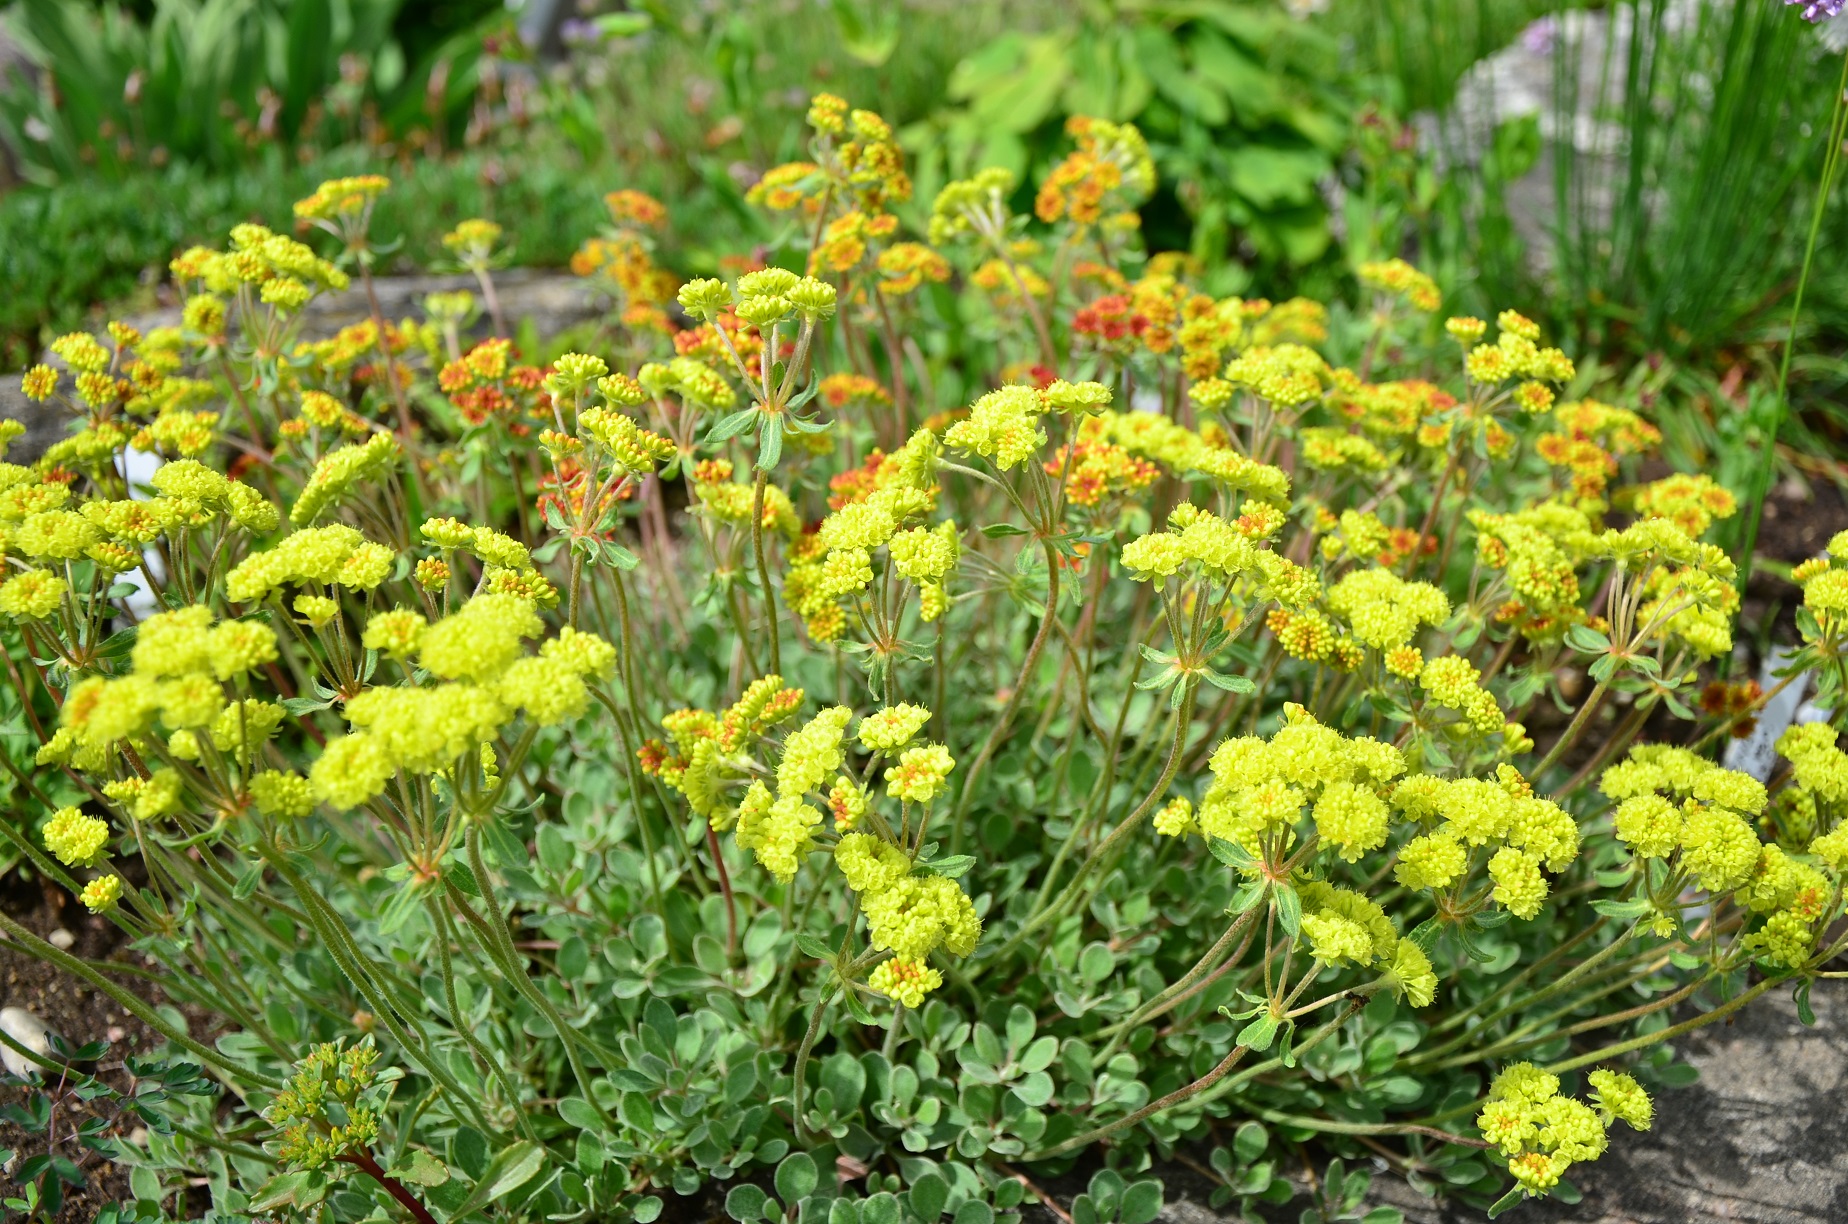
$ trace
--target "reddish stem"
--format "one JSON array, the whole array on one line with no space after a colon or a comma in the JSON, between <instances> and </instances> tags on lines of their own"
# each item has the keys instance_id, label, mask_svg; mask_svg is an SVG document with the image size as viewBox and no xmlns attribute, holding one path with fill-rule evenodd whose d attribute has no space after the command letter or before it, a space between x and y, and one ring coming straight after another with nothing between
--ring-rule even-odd
<instances>
[{"instance_id":1,"label":"reddish stem","mask_svg":"<svg viewBox=\"0 0 1848 1224\"><path fill-rule=\"evenodd\" d=\"M342 1162L354 1165L369 1175L382 1186L422 1224L437 1224L435 1218L413 1194L400 1182L386 1173L365 1149L356 1149L336 1158Z\"/></svg>"},{"instance_id":2,"label":"reddish stem","mask_svg":"<svg viewBox=\"0 0 1848 1224\"><path fill-rule=\"evenodd\" d=\"M719 842L716 833L708 826L706 834L708 848L714 863L727 912L727 959L735 954L737 942L737 919L735 899L727 867L724 863Z\"/></svg>"}]
</instances>

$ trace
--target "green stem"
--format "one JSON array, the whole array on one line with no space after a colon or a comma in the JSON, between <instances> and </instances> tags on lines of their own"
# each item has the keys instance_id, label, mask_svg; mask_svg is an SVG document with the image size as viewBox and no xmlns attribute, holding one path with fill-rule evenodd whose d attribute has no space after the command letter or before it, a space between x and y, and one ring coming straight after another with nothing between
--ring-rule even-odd
<instances>
[{"instance_id":1,"label":"green stem","mask_svg":"<svg viewBox=\"0 0 1848 1224\"><path fill-rule=\"evenodd\" d=\"M0 911L0 929L29 954L76 976L107 995L169 1041L229 1074L272 1091L281 1091L283 1083L242 1064L230 1061L218 1052L195 1041L169 1023L137 996L105 978L88 964L44 941L4 913Z\"/></svg>"},{"instance_id":2,"label":"green stem","mask_svg":"<svg viewBox=\"0 0 1848 1224\"><path fill-rule=\"evenodd\" d=\"M1102 1066L1135 1028L1146 1021L1169 1010L1180 1001L1194 984L1202 979L1220 959L1238 936L1255 920L1259 907L1253 906L1238 916L1219 939L1182 978L1164 989L1125 1019L1104 1029L1100 1035L1109 1034L1112 1039L1102 1052L1093 1059L1093 1066Z\"/></svg>"},{"instance_id":3,"label":"green stem","mask_svg":"<svg viewBox=\"0 0 1848 1224\"><path fill-rule=\"evenodd\" d=\"M363 952L353 943L344 926L344 918L277 861L277 868L298 892L310 923L344 975L352 982L376 1017L389 1031L408 1057L417 1063L484 1132L493 1131L472 1096L464 1091L428 1048L427 1035L420 1033L414 1038L411 1030L394 1015L394 1009L368 971Z\"/></svg>"},{"instance_id":4,"label":"green stem","mask_svg":"<svg viewBox=\"0 0 1848 1224\"><path fill-rule=\"evenodd\" d=\"M1848 133L1848 56L1844 56L1842 73L1836 90L1823 171L1806 239L1804 255L1792 305L1776 386L1776 409L1762 451L1762 462L1754 475L1750 509L1744 520L1742 544L1735 554L1738 559L1737 589L1744 591L1751 575L1755 548L1764 503L1776 465L1776 447L1778 436L1788 411L1787 386L1802 303L1812 269L1820 230L1840 161L1843 142Z\"/></svg>"},{"instance_id":5,"label":"green stem","mask_svg":"<svg viewBox=\"0 0 1848 1224\"><path fill-rule=\"evenodd\" d=\"M499 945L497 959L515 987L540 1009L559 1036L574 1077L583 1095L603 1122L614 1125L594 1093L592 1081L581 1061L578 1044L585 1039L568 1025L541 989L532 982L521 964L481 852L478 826L471 823L466 834L466 847L471 869L476 876L488 914L491 936Z\"/></svg>"},{"instance_id":6,"label":"green stem","mask_svg":"<svg viewBox=\"0 0 1848 1224\"><path fill-rule=\"evenodd\" d=\"M769 674L781 674L779 632L774 590L770 581L763 536L763 508L768 472L758 467L753 484L751 533L754 558L763 598L769 651Z\"/></svg>"},{"instance_id":7,"label":"green stem","mask_svg":"<svg viewBox=\"0 0 1848 1224\"><path fill-rule=\"evenodd\" d=\"M1027 937L1059 916L1094 869L1110 855L1152 810L1166 792L1174 777L1184 753L1196 691L1195 681L1190 676L1180 681L1185 687L1166 764L1157 780L1138 807L1107 836L1084 860L1072 878L1051 905L1030 920L995 955L996 959L1004 958L1018 947Z\"/></svg>"},{"instance_id":8,"label":"green stem","mask_svg":"<svg viewBox=\"0 0 1848 1224\"><path fill-rule=\"evenodd\" d=\"M981 775L1002 741L1022 703L1058 613L1059 567L1057 555L1050 541L1042 540L1048 566L1048 590L1043 618L1018 672L1013 690L973 763L964 777L962 788L952 814L951 853L960 852L963 838L964 818L975 795Z\"/></svg>"},{"instance_id":9,"label":"green stem","mask_svg":"<svg viewBox=\"0 0 1848 1224\"><path fill-rule=\"evenodd\" d=\"M1577 740L1600 705L1609 685L1609 681L1600 681L1596 685L1571 722L1540 763L1527 773L1529 777L1537 781Z\"/></svg>"},{"instance_id":10,"label":"green stem","mask_svg":"<svg viewBox=\"0 0 1848 1224\"><path fill-rule=\"evenodd\" d=\"M1766 978L1741 994L1711 1011L1676 1025L1632 1039L1607 1046L1580 1056L1549 1065L1543 1069L1554 1074L1561 1074L1581 1067L1608 1060L1686 1034L1731 1014L1771 989L1788 981L1786 976Z\"/></svg>"},{"instance_id":11,"label":"green stem","mask_svg":"<svg viewBox=\"0 0 1848 1224\"><path fill-rule=\"evenodd\" d=\"M483 1065L487 1067L499 1082L526 1138L535 1142L539 1141L510 1077L498 1059L493 1057L473 1031L469 1018L465 1016L459 1004L450 949L450 928L438 899L433 893L426 896L425 903L438 953L439 965L451 1024Z\"/></svg>"},{"instance_id":12,"label":"green stem","mask_svg":"<svg viewBox=\"0 0 1848 1224\"><path fill-rule=\"evenodd\" d=\"M817 1039L826 1011L838 990L838 983L831 983L826 989L819 993L796 1058L792 1096L795 1135L799 1145L807 1145L809 1138L803 1116L803 1097L806 1071L814 1043Z\"/></svg>"}]
</instances>

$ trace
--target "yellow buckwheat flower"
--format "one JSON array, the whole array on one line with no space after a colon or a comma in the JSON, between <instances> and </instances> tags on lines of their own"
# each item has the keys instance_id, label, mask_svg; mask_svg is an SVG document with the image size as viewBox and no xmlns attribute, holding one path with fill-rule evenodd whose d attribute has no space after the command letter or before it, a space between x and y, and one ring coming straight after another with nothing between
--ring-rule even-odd
<instances>
[{"instance_id":1,"label":"yellow buckwheat flower","mask_svg":"<svg viewBox=\"0 0 1848 1224\"><path fill-rule=\"evenodd\" d=\"M946 748L939 743L907 748L886 774L888 794L903 801L928 804L944 789L947 778L954 768L954 762Z\"/></svg>"},{"instance_id":2,"label":"yellow buckwheat flower","mask_svg":"<svg viewBox=\"0 0 1848 1224\"><path fill-rule=\"evenodd\" d=\"M123 882L119 876L110 874L91 881L85 885L80 895L80 900L91 913L102 913L114 908L118 902L123 892Z\"/></svg>"},{"instance_id":3,"label":"yellow buckwheat flower","mask_svg":"<svg viewBox=\"0 0 1848 1224\"><path fill-rule=\"evenodd\" d=\"M926 995L942 985L942 977L938 971L916 960L895 957L876 966L868 980L868 986L904 1006L915 1009L921 1006Z\"/></svg>"},{"instance_id":4,"label":"yellow buckwheat flower","mask_svg":"<svg viewBox=\"0 0 1848 1224\"><path fill-rule=\"evenodd\" d=\"M911 742L932 716L928 709L907 703L879 710L863 719L858 731L858 740L869 752L892 754Z\"/></svg>"},{"instance_id":5,"label":"yellow buckwheat flower","mask_svg":"<svg viewBox=\"0 0 1848 1224\"><path fill-rule=\"evenodd\" d=\"M83 814L75 807L66 807L58 810L44 828L43 835L46 847L64 864L71 867L92 867L107 846L110 831L106 821Z\"/></svg>"}]
</instances>

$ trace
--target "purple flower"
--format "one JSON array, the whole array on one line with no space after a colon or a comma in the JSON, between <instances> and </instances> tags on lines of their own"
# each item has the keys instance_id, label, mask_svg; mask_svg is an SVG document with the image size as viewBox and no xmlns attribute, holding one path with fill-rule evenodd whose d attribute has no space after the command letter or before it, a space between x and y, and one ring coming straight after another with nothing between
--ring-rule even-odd
<instances>
[{"instance_id":1,"label":"purple flower","mask_svg":"<svg viewBox=\"0 0 1848 1224\"><path fill-rule=\"evenodd\" d=\"M1814 23L1838 16L1848 4L1848 0L1785 0L1786 5L1802 4L1801 17Z\"/></svg>"},{"instance_id":2,"label":"purple flower","mask_svg":"<svg viewBox=\"0 0 1848 1224\"><path fill-rule=\"evenodd\" d=\"M1521 40L1524 49L1529 53L1536 56L1550 55L1554 47L1558 33L1558 19L1552 15L1547 15L1531 23L1522 33Z\"/></svg>"}]
</instances>

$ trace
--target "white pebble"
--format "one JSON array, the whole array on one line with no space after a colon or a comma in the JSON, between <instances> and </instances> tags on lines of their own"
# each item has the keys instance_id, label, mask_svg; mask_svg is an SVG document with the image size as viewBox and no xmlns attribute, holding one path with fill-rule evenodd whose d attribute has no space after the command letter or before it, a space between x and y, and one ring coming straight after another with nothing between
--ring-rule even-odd
<instances>
[{"instance_id":1,"label":"white pebble","mask_svg":"<svg viewBox=\"0 0 1848 1224\"><path fill-rule=\"evenodd\" d=\"M76 939L73 933L63 928L57 928L47 938L47 942L61 951L67 951L74 946Z\"/></svg>"},{"instance_id":2,"label":"white pebble","mask_svg":"<svg viewBox=\"0 0 1848 1224\"><path fill-rule=\"evenodd\" d=\"M15 1042L29 1050L48 1058L52 1056L48 1038L50 1031L44 1021L28 1010L14 1006L0 1008L0 1029ZM0 1062L10 1074L23 1077L31 1070L43 1070L8 1045L0 1044Z\"/></svg>"}]
</instances>

